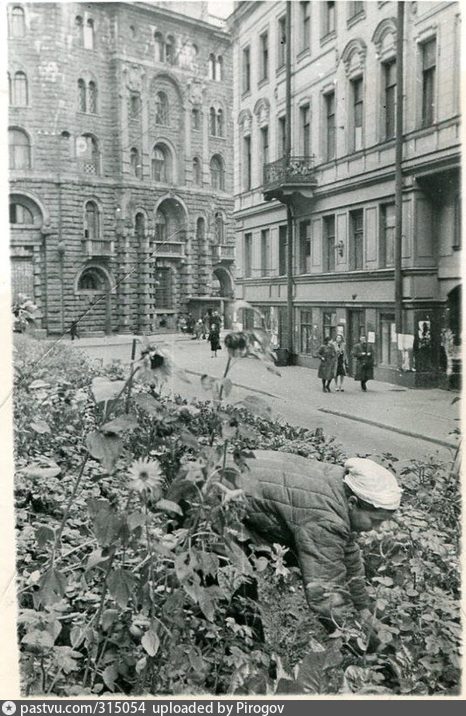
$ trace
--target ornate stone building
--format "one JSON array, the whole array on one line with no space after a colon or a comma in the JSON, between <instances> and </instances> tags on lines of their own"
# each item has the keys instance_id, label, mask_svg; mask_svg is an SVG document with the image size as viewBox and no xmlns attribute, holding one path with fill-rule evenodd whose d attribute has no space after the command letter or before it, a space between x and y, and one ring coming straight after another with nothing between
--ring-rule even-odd
<instances>
[{"instance_id":1,"label":"ornate stone building","mask_svg":"<svg viewBox=\"0 0 466 716\"><path fill-rule=\"evenodd\" d=\"M201 315L207 307L224 309L233 294L234 237L231 217L233 208L232 77L230 38L223 28L209 22L204 3L193 4L194 18L174 12L167 3L56 3L8 5L9 61L9 134L12 291L25 293L38 305L40 325L49 334L61 333L79 319L81 332L152 332L161 326L172 328L180 310Z\"/></svg>"},{"instance_id":2,"label":"ornate stone building","mask_svg":"<svg viewBox=\"0 0 466 716\"><path fill-rule=\"evenodd\" d=\"M364 332L374 344L377 359L376 378L416 385L441 382L453 355L458 355L460 339L461 277L460 99L460 7L456 2L405 2L404 43L404 71L402 272L403 290L403 369L400 374L395 314L394 245L397 2L291 2L291 159L285 162L286 92L285 72L286 2L237 2L230 21L233 33L234 70L241 82L235 94L235 219L237 230L236 294L260 308L280 346L288 347L287 302L287 196L293 195L293 345L298 363L317 368L316 352L324 336L344 334L349 350ZM258 318L245 313L246 324Z\"/></svg>"}]
</instances>

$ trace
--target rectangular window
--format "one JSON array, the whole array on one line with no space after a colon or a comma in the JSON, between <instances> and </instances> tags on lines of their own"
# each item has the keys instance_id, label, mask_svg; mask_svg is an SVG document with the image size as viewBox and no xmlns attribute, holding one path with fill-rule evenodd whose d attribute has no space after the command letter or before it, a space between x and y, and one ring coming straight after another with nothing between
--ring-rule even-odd
<instances>
[{"instance_id":1,"label":"rectangular window","mask_svg":"<svg viewBox=\"0 0 466 716\"><path fill-rule=\"evenodd\" d=\"M301 15L300 19L301 23L301 35L300 52L310 48L310 4L309 0L304 2L300 2L300 7Z\"/></svg>"},{"instance_id":2,"label":"rectangular window","mask_svg":"<svg viewBox=\"0 0 466 716\"><path fill-rule=\"evenodd\" d=\"M271 263L270 248L270 233L269 229L265 229L261 231L261 276L268 276L270 272Z\"/></svg>"},{"instance_id":3,"label":"rectangular window","mask_svg":"<svg viewBox=\"0 0 466 716\"><path fill-rule=\"evenodd\" d=\"M197 108L193 108L192 111L192 129L195 130L200 130L201 128L201 117L200 110Z\"/></svg>"},{"instance_id":4,"label":"rectangular window","mask_svg":"<svg viewBox=\"0 0 466 716\"><path fill-rule=\"evenodd\" d=\"M268 36L268 32L264 32L260 37L260 80L267 80L268 78L269 53Z\"/></svg>"},{"instance_id":5,"label":"rectangular window","mask_svg":"<svg viewBox=\"0 0 466 716\"><path fill-rule=\"evenodd\" d=\"M381 207L380 236L380 245L379 250L380 260L379 262L381 268L394 266L395 229L396 225L395 218L395 204L386 204Z\"/></svg>"},{"instance_id":6,"label":"rectangular window","mask_svg":"<svg viewBox=\"0 0 466 716\"><path fill-rule=\"evenodd\" d=\"M323 15L322 32L322 36L324 37L329 34L334 33L336 28L335 17L335 1L329 2L324 2L322 7Z\"/></svg>"},{"instance_id":7,"label":"rectangular window","mask_svg":"<svg viewBox=\"0 0 466 716\"><path fill-rule=\"evenodd\" d=\"M287 225L283 225L279 227L279 275L283 276L287 274Z\"/></svg>"},{"instance_id":8,"label":"rectangular window","mask_svg":"<svg viewBox=\"0 0 466 716\"><path fill-rule=\"evenodd\" d=\"M301 128L302 148L302 152L304 157L310 157L310 143L311 139L310 124L310 105L306 105L300 108L300 120Z\"/></svg>"},{"instance_id":9,"label":"rectangular window","mask_svg":"<svg viewBox=\"0 0 466 716\"><path fill-rule=\"evenodd\" d=\"M313 321L312 310L300 310L300 353L310 354L314 354L313 335Z\"/></svg>"},{"instance_id":10,"label":"rectangular window","mask_svg":"<svg viewBox=\"0 0 466 716\"><path fill-rule=\"evenodd\" d=\"M436 39L432 39L421 46L422 54L422 127L432 126L434 120L435 90L436 62Z\"/></svg>"},{"instance_id":11,"label":"rectangular window","mask_svg":"<svg viewBox=\"0 0 466 716\"><path fill-rule=\"evenodd\" d=\"M310 226L310 221L302 221L299 226L299 272L303 274L311 273L311 249Z\"/></svg>"},{"instance_id":12,"label":"rectangular window","mask_svg":"<svg viewBox=\"0 0 466 716\"><path fill-rule=\"evenodd\" d=\"M397 338L396 331L395 316L391 314L382 314L380 317L379 330L380 328L380 359L382 364L396 366L397 364Z\"/></svg>"},{"instance_id":13,"label":"rectangular window","mask_svg":"<svg viewBox=\"0 0 466 716\"><path fill-rule=\"evenodd\" d=\"M353 138L352 147L354 151L359 151L362 147L363 117L363 78L357 78L351 82L353 99Z\"/></svg>"},{"instance_id":14,"label":"rectangular window","mask_svg":"<svg viewBox=\"0 0 466 716\"><path fill-rule=\"evenodd\" d=\"M383 65L384 85L384 127L385 139L389 139L395 137L396 123L396 60L393 60Z\"/></svg>"},{"instance_id":15,"label":"rectangular window","mask_svg":"<svg viewBox=\"0 0 466 716\"><path fill-rule=\"evenodd\" d=\"M280 117L278 121L278 130L279 128L278 135L278 157L280 158L285 156L286 140L286 117Z\"/></svg>"},{"instance_id":16,"label":"rectangular window","mask_svg":"<svg viewBox=\"0 0 466 716\"><path fill-rule=\"evenodd\" d=\"M336 317L336 312L332 311L323 312L323 338L329 337L332 340L336 338L336 330L337 326Z\"/></svg>"},{"instance_id":17,"label":"rectangular window","mask_svg":"<svg viewBox=\"0 0 466 716\"><path fill-rule=\"evenodd\" d=\"M268 126L263 126L260 131L261 143L261 147L262 163L266 165L269 161L269 131Z\"/></svg>"},{"instance_id":18,"label":"rectangular window","mask_svg":"<svg viewBox=\"0 0 466 716\"><path fill-rule=\"evenodd\" d=\"M252 233L246 233L244 237L244 277L249 279L252 275Z\"/></svg>"},{"instance_id":19,"label":"rectangular window","mask_svg":"<svg viewBox=\"0 0 466 716\"><path fill-rule=\"evenodd\" d=\"M364 218L363 209L351 212L350 213L350 239L349 262L349 270L359 270L363 268L364 227L363 226Z\"/></svg>"},{"instance_id":20,"label":"rectangular window","mask_svg":"<svg viewBox=\"0 0 466 716\"><path fill-rule=\"evenodd\" d=\"M323 268L324 272L331 272L335 271L335 215L323 217Z\"/></svg>"},{"instance_id":21,"label":"rectangular window","mask_svg":"<svg viewBox=\"0 0 466 716\"><path fill-rule=\"evenodd\" d=\"M243 49L242 62L242 69L243 73L242 80L242 89L243 93L250 91L250 73L251 69L250 64L250 48L249 46Z\"/></svg>"},{"instance_id":22,"label":"rectangular window","mask_svg":"<svg viewBox=\"0 0 466 716\"><path fill-rule=\"evenodd\" d=\"M243 145L244 179L244 183L243 185L245 190L251 189L252 179L251 147L251 136L243 137Z\"/></svg>"},{"instance_id":23,"label":"rectangular window","mask_svg":"<svg viewBox=\"0 0 466 716\"><path fill-rule=\"evenodd\" d=\"M278 21L277 38L278 45L277 50L277 67L280 68L285 65L286 49L286 16L281 16Z\"/></svg>"},{"instance_id":24,"label":"rectangular window","mask_svg":"<svg viewBox=\"0 0 466 716\"><path fill-rule=\"evenodd\" d=\"M324 95L326 128L326 161L332 160L335 156L335 132L336 128L335 119L335 92L332 92Z\"/></svg>"},{"instance_id":25,"label":"rectangular window","mask_svg":"<svg viewBox=\"0 0 466 716\"><path fill-rule=\"evenodd\" d=\"M349 19L350 19L362 13L364 8L363 7L363 2L353 1L355 2L349 2L348 15Z\"/></svg>"}]
</instances>

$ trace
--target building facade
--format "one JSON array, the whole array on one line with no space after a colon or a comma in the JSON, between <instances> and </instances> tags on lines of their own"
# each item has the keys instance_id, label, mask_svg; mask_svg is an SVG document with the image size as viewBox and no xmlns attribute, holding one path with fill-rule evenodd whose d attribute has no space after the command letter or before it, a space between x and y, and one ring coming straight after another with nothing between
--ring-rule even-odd
<instances>
[{"instance_id":1,"label":"building facade","mask_svg":"<svg viewBox=\"0 0 466 716\"><path fill-rule=\"evenodd\" d=\"M203 315L207 307L224 309L233 294L234 234L233 230L232 69L230 38L225 29L209 23L205 3L190 3L193 17L175 12L165 3L65 3L9 4L8 9L9 59L9 133L12 294L24 293L38 305L39 325L49 334L61 333L78 320L81 332L152 332L160 327L173 328L179 311Z\"/></svg>"},{"instance_id":2,"label":"building facade","mask_svg":"<svg viewBox=\"0 0 466 716\"><path fill-rule=\"evenodd\" d=\"M459 50L460 46L460 16L457 2L406 2L404 28L403 212L402 239L403 338L398 338L395 323L395 170L397 2L291 2L291 158L284 160L286 131L286 2L238 2L232 17L234 71L241 81L235 96L235 148L239 158L235 180L235 212L237 251L237 295L260 308L279 345L287 347L287 192L293 195L293 300L294 322L293 345L299 364L317 367L316 352L324 337L343 333L349 351L362 334L375 344L376 378L410 385L439 384L459 351L461 291L460 285L461 237ZM258 320L246 312L244 322Z\"/></svg>"}]
</instances>

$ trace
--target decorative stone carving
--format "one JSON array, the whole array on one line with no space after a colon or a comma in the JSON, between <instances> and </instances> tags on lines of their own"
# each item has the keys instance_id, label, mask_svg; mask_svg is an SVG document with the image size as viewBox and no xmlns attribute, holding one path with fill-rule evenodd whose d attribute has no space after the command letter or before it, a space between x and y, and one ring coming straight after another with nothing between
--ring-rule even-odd
<instances>
[{"instance_id":1,"label":"decorative stone carving","mask_svg":"<svg viewBox=\"0 0 466 716\"><path fill-rule=\"evenodd\" d=\"M359 38L354 38L347 43L341 55L341 60L344 65L346 75L350 77L364 70L366 54L367 54L367 47L364 41Z\"/></svg>"},{"instance_id":2,"label":"decorative stone carving","mask_svg":"<svg viewBox=\"0 0 466 716\"><path fill-rule=\"evenodd\" d=\"M194 105L202 105L204 93L206 88L206 84L197 79L193 79L187 82L186 91L186 97L187 101Z\"/></svg>"},{"instance_id":3,"label":"decorative stone carving","mask_svg":"<svg viewBox=\"0 0 466 716\"><path fill-rule=\"evenodd\" d=\"M260 98L256 103L254 109L254 113L256 117L258 124L260 127L268 125L270 120L270 104L268 98Z\"/></svg>"},{"instance_id":4,"label":"decorative stone carving","mask_svg":"<svg viewBox=\"0 0 466 716\"><path fill-rule=\"evenodd\" d=\"M240 112L238 119L238 125L239 123L241 133L245 136L250 135L252 128L252 115L249 109L245 109Z\"/></svg>"},{"instance_id":5,"label":"decorative stone carving","mask_svg":"<svg viewBox=\"0 0 466 716\"><path fill-rule=\"evenodd\" d=\"M123 75L126 86L129 90L134 91L141 92L143 87L143 83L145 78L145 72L143 68L136 65L132 65L123 67Z\"/></svg>"},{"instance_id":6,"label":"decorative stone carving","mask_svg":"<svg viewBox=\"0 0 466 716\"><path fill-rule=\"evenodd\" d=\"M396 37L397 33L396 18L384 18L377 26L372 37L372 41L375 46L377 59L380 59L388 54L396 51Z\"/></svg>"}]
</instances>

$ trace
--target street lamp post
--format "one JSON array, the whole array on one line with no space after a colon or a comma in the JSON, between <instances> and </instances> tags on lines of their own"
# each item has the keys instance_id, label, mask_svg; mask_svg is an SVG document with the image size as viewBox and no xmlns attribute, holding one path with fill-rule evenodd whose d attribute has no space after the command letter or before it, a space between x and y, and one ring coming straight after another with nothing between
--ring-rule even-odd
<instances>
[{"instance_id":1,"label":"street lamp post","mask_svg":"<svg viewBox=\"0 0 466 716\"><path fill-rule=\"evenodd\" d=\"M288 342L289 362L292 363L294 351L294 318L293 295L293 222L292 203L293 199L290 195L286 204L287 210L287 310ZM286 2L286 113L285 126L286 130L285 143L285 166L288 167L290 161L291 151L291 1Z\"/></svg>"}]
</instances>

